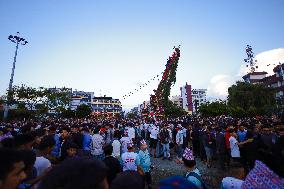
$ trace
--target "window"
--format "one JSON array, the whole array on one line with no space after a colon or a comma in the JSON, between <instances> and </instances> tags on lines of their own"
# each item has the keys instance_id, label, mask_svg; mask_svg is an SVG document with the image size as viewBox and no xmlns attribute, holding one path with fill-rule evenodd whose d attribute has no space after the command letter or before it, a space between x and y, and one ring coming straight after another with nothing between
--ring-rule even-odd
<instances>
[{"instance_id":1,"label":"window","mask_svg":"<svg viewBox=\"0 0 284 189\"><path fill-rule=\"evenodd\" d=\"M275 83L271 84L271 87L275 88L278 87L278 83Z\"/></svg>"}]
</instances>

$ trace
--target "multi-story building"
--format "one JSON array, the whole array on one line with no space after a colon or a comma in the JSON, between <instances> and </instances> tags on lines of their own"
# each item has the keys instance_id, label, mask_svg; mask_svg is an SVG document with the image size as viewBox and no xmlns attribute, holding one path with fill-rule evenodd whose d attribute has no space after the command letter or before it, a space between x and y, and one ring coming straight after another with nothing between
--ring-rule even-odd
<instances>
[{"instance_id":1,"label":"multi-story building","mask_svg":"<svg viewBox=\"0 0 284 189\"><path fill-rule=\"evenodd\" d=\"M260 83L262 82L261 80L265 78L268 73L266 72L252 72L254 73L249 73L242 77L244 80L246 82L254 84L256 83Z\"/></svg>"},{"instance_id":2,"label":"multi-story building","mask_svg":"<svg viewBox=\"0 0 284 189\"><path fill-rule=\"evenodd\" d=\"M243 76L244 81L246 82L253 83L253 84L258 83L263 84L269 87L271 87L275 89L275 97L278 98L284 98L284 64L280 64L273 68L273 70L274 74L266 77L267 72L257 72L251 73L250 72L250 77L248 77L249 74Z\"/></svg>"},{"instance_id":3,"label":"multi-story building","mask_svg":"<svg viewBox=\"0 0 284 189\"><path fill-rule=\"evenodd\" d=\"M182 97L177 95L178 96L172 96L171 101L177 106L181 108L183 108L183 101Z\"/></svg>"},{"instance_id":4,"label":"multi-story building","mask_svg":"<svg viewBox=\"0 0 284 189\"><path fill-rule=\"evenodd\" d=\"M266 77L261 80L261 83L265 84L266 86L271 87L275 89L275 97L278 98L284 98L284 64L276 66L273 70L274 74L270 76Z\"/></svg>"},{"instance_id":5,"label":"multi-story building","mask_svg":"<svg viewBox=\"0 0 284 189\"><path fill-rule=\"evenodd\" d=\"M119 100L120 99L113 99L112 97L108 97L104 96L105 97L94 97L92 100L91 105L93 109L93 114L96 115L102 114L112 116L120 114L122 112L122 108L121 103Z\"/></svg>"},{"instance_id":6,"label":"multi-story building","mask_svg":"<svg viewBox=\"0 0 284 189\"><path fill-rule=\"evenodd\" d=\"M189 113L192 114L193 110L192 101L192 95L191 93L192 89L190 84L189 86L187 82L186 81L186 85L182 87L180 87L181 94L181 98L183 103L182 104L182 108Z\"/></svg>"},{"instance_id":7,"label":"multi-story building","mask_svg":"<svg viewBox=\"0 0 284 189\"><path fill-rule=\"evenodd\" d=\"M49 91L54 93L59 92L67 92L70 96L72 93L72 88L64 88L66 87L60 88L55 87L53 88L49 88Z\"/></svg>"},{"instance_id":8,"label":"multi-story building","mask_svg":"<svg viewBox=\"0 0 284 189\"><path fill-rule=\"evenodd\" d=\"M207 89L193 89L191 93L192 97L193 112L197 112L198 109L200 105L201 105L207 102L206 95Z\"/></svg>"},{"instance_id":9,"label":"multi-story building","mask_svg":"<svg viewBox=\"0 0 284 189\"><path fill-rule=\"evenodd\" d=\"M191 114L196 112L201 104L203 104L207 102L206 95L207 89L192 89L191 85L188 85L186 82L186 85L180 88L181 92L182 106L184 110Z\"/></svg>"},{"instance_id":10,"label":"multi-story building","mask_svg":"<svg viewBox=\"0 0 284 189\"><path fill-rule=\"evenodd\" d=\"M92 100L94 96L94 92L75 91L73 91L71 99L71 110L76 110L79 105L84 104L91 106Z\"/></svg>"}]
</instances>

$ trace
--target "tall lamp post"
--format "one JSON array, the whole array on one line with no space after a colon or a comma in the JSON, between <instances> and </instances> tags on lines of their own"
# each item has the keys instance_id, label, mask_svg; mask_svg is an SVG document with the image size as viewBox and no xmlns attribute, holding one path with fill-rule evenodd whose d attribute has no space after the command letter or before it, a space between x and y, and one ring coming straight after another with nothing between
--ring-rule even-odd
<instances>
[{"instance_id":1,"label":"tall lamp post","mask_svg":"<svg viewBox=\"0 0 284 189\"><path fill-rule=\"evenodd\" d=\"M13 36L14 35L9 35L8 39L14 43L16 43L16 48L14 58L12 70L11 77L10 79L8 93L7 98L7 102L5 106L4 113L4 119L6 119L8 115L9 105L11 103L12 97L12 87L14 74L16 61L17 53L19 45L26 45L28 43L26 39L22 38L19 36L20 34L18 31L17 34Z\"/></svg>"}]
</instances>

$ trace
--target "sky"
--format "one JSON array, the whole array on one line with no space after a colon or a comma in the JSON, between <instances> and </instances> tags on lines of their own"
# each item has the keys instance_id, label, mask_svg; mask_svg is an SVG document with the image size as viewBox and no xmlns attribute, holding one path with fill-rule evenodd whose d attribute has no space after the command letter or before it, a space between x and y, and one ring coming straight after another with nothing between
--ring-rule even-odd
<instances>
[{"instance_id":1,"label":"sky","mask_svg":"<svg viewBox=\"0 0 284 189\"><path fill-rule=\"evenodd\" d=\"M30 43L19 48L14 79L14 85L24 84L35 87L60 87L64 86L79 90L95 92L95 96L105 95L121 99L124 108L130 108L148 100L150 95L160 82L156 79L141 90L123 101L122 96L136 89L141 85L164 70L167 58L172 54L174 46L181 45L181 56L177 72L177 80L170 95L180 95L179 87L183 86L186 82L194 88L207 88L209 98L225 98L227 93L227 87L240 79L241 74L246 72L244 68L245 48L247 44L251 45L256 56L262 60L263 68L269 71L273 68L264 66L271 62L284 61L284 0L240 0L236 1L212 0L195 1L191 0L84 0L80 1L70 0L50 0L46 1L32 0L0 0L0 95L3 95L8 87L15 48L14 44L7 39L9 35L18 32Z\"/></svg>"}]
</instances>

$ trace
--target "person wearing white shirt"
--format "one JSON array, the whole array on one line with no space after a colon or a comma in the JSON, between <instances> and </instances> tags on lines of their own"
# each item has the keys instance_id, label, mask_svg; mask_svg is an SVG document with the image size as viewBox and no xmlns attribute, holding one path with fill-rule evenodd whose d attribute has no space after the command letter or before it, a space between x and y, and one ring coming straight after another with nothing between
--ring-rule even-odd
<instances>
[{"instance_id":1,"label":"person wearing white shirt","mask_svg":"<svg viewBox=\"0 0 284 189\"><path fill-rule=\"evenodd\" d=\"M128 137L133 141L135 138L135 130L133 126L131 125L128 129Z\"/></svg>"},{"instance_id":2,"label":"person wearing white shirt","mask_svg":"<svg viewBox=\"0 0 284 189\"><path fill-rule=\"evenodd\" d=\"M140 160L138 154L134 152L133 144L131 143L129 143L127 147L128 149L128 151L122 154L121 159L121 163L123 167L123 171L140 171L143 169L140 166Z\"/></svg>"},{"instance_id":3,"label":"person wearing white shirt","mask_svg":"<svg viewBox=\"0 0 284 189\"><path fill-rule=\"evenodd\" d=\"M131 139L128 137L128 133L126 130L124 133L124 138L123 136L120 140L121 146L121 153L123 153L127 152L127 145L130 143L132 143Z\"/></svg>"},{"instance_id":4,"label":"person wearing white shirt","mask_svg":"<svg viewBox=\"0 0 284 189\"><path fill-rule=\"evenodd\" d=\"M231 157L234 158L240 158L240 153L237 139L232 135L231 136L229 139L231 152Z\"/></svg>"},{"instance_id":5,"label":"person wearing white shirt","mask_svg":"<svg viewBox=\"0 0 284 189\"><path fill-rule=\"evenodd\" d=\"M237 134L233 131L229 134L231 135L229 139L231 152L231 156L234 160L239 161L240 161L240 153L239 146L249 142L252 142L252 139L249 139L243 142L238 142L236 138L237 138Z\"/></svg>"},{"instance_id":6,"label":"person wearing white shirt","mask_svg":"<svg viewBox=\"0 0 284 189\"><path fill-rule=\"evenodd\" d=\"M103 148L103 144L104 146L105 142L103 138L99 133L99 131L100 130L96 129L95 133L92 137L92 147L91 154L94 155L95 158L99 160L102 160L104 155Z\"/></svg>"},{"instance_id":7,"label":"person wearing white shirt","mask_svg":"<svg viewBox=\"0 0 284 189\"><path fill-rule=\"evenodd\" d=\"M116 137L112 143L113 149L113 151L112 156L118 159L120 158L120 154L121 144L120 142Z\"/></svg>"},{"instance_id":8,"label":"person wearing white shirt","mask_svg":"<svg viewBox=\"0 0 284 189\"><path fill-rule=\"evenodd\" d=\"M37 172L37 177L40 177L45 175L51 168L51 162L45 157L48 155L50 155L55 145L56 144L54 139L53 136L48 136L44 138L43 138L40 143L38 147L39 151L37 155L36 160L34 166L36 168ZM34 188L38 188L39 184L38 182L34 187Z\"/></svg>"},{"instance_id":9,"label":"person wearing white shirt","mask_svg":"<svg viewBox=\"0 0 284 189\"><path fill-rule=\"evenodd\" d=\"M156 149L158 141L158 137L159 129L158 127L154 125L150 132L150 154L156 158Z\"/></svg>"},{"instance_id":10,"label":"person wearing white shirt","mask_svg":"<svg viewBox=\"0 0 284 189\"><path fill-rule=\"evenodd\" d=\"M176 135L177 152L178 160L181 161L183 152L182 153L183 141L183 136L184 136L182 127L180 125L178 128L178 131Z\"/></svg>"}]
</instances>

